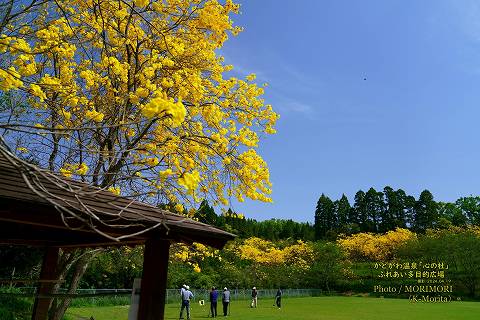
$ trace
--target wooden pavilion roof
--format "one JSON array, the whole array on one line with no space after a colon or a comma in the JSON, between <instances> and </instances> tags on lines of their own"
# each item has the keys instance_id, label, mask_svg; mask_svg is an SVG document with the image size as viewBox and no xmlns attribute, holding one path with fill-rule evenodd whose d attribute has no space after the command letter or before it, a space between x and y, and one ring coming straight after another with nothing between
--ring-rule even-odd
<instances>
[{"instance_id":1,"label":"wooden pavilion roof","mask_svg":"<svg viewBox=\"0 0 480 320\"><path fill-rule=\"evenodd\" d=\"M111 192L90 186L84 183L64 178L29 164L13 156L0 146L0 243L66 247L88 247L145 243L148 238L153 237L187 243L198 242L218 248L223 247L226 242L234 238L232 234L206 224L130 199L115 195Z\"/></svg>"}]
</instances>

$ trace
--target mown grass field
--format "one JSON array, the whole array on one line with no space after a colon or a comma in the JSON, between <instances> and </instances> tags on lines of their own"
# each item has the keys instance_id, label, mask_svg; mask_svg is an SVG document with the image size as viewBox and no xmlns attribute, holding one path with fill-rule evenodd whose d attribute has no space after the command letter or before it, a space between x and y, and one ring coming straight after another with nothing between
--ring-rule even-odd
<instances>
[{"instance_id":1,"label":"mown grass field","mask_svg":"<svg viewBox=\"0 0 480 320\"><path fill-rule=\"evenodd\" d=\"M283 306L280 310L272 306L273 299L265 300L259 299L259 305L257 309L250 309L248 301L236 301L232 303L229 319L245 320L249 319L268 320L296 319L307 320L392 320L434 320L478 320L480 316L480 302L423 303L412 303L407 300L398 299L365 298L359 297L311 297L307 298L286 298L282 300ZM113 307L98 307L70 308L67 312L68 320L90 319L91 315L96 320L128 320L128 306L115 306ZM208 317L208 307L193 304L191 319L202 319ZM179 304L167 304L166 309L166 319L179 319ZM219 317L224 318L219 304Z\"/></svg>"}]
</instances>

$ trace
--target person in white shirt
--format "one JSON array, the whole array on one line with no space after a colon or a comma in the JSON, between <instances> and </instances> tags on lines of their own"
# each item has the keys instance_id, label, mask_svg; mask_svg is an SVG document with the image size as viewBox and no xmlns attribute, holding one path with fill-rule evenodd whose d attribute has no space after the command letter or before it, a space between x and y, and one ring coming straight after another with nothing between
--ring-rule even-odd
<instances>
[{"instance_id":1,"label":"person in white shirt","mask_svg":"<svg viewBox=\"0 0 480 320\"><path fill-rule=\"evenodd\" d=\"M187 319L189 320L190 318L190 300L194 297L192 292L189 290L189 286L188 285L184 285L184 289L183 287L181 291L181 296L182 302L180 314L179 319L183 319L183 312L186 307Z\"/></svg>"},{"instance_id":2,"label":"person in white shirt","mask_svg":"<svg viewBox=\"0 0 480 320\"><path fill-rule=\"evenodd\" d=\"M230 300L230 291L225 287L223 292L222 295L223 310L224 316L227 316L227 313Z\"/></svg>"}]
</instances>

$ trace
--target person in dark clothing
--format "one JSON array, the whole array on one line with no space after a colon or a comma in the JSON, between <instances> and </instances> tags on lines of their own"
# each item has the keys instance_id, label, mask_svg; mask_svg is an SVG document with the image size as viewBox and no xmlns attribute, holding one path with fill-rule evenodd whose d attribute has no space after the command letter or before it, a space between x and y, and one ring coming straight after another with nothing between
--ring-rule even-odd
<instances>
[{"instance_id":1,"label":"person in dark clothing","mask_svg":"<svg viewBox=\"0 0 480 320\"><path fill-rule=\"evenodd\" d=\"M223 291L222 296L223 310L224 316L227 316L228 308L230 300L230 291L229 291L226 286Z\"/></svg>"},{"instance_id":2,"label":"person in dark clothing","mask_svg":"<svg viewBox=\"0 0 480 320\"><path fill-rule=\"evenodd\" d=\"M257 305L257 301L258 293L255 286L254 288L253 286L252 290L251 297L252 295L251 308L255 307L256 309Z\"/></svg>"},{"instance_id":3,"label":"person in dark clothing","mask_svg":"<svg viewBox=\"0 0 480 320\"><path fill-rule=\"evenodd\" d=\"M276 294L275 299L276 305L280 310L281 306L281 300L282 292L280 288L279 288Z\"/></svg>"},{"instance_id":4,"label":"person in dark clothing","mask_svg":"<svg viewBox=\"0 0 480 320\"><path fill-rule=\"evenodd\" d=\"M211 317L216 317L217 315L217 306L218 292L215 288L213 286L210 292L210 311Z\"/></svg>"}]
</instances>

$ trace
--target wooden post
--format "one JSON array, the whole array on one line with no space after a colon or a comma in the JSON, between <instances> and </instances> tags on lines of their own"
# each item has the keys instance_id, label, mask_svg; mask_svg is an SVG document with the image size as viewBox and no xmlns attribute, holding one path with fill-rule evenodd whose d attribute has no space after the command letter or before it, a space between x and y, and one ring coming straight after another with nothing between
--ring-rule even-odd
<instances>
[{"instance_id":1,"label":"wooden post","mask_svg":"<svg viewBox=\"0 0 480 320\"><path fill-rule=\"evenodd\" d=\"M55 279L56 275L58 261L59 255L59 247L47 247L44 257L40 276L40 280L51 280ZM53 298L42 298L36 297L33 308L32 316L32 320L48 320L48 311ZM55 285L54 281L49 282L40 282L38 287L37 294L51 294L52 290Z\"/></svg>"},{"instance_id":2,"label":"wooden post","mask_svg":"<svg viewBox=\"0 0 480 320\"><path fill-rule=\"evenodd\" d=\"M170 244L169 240L151 238L146 241L144 255L143 272L141 284L138 316L137 320L163 320L165 307L166 288L169 254L169 250Z\"/></svg>"}]
</instances>

